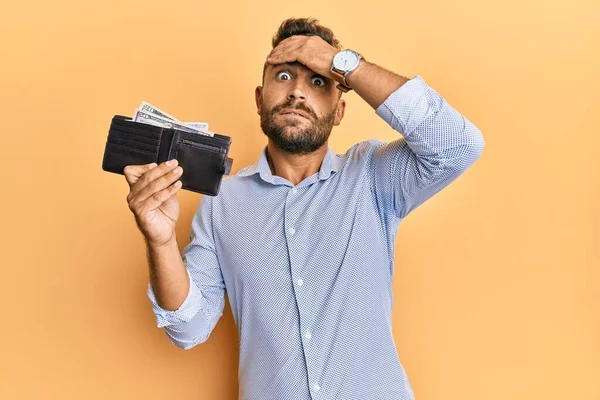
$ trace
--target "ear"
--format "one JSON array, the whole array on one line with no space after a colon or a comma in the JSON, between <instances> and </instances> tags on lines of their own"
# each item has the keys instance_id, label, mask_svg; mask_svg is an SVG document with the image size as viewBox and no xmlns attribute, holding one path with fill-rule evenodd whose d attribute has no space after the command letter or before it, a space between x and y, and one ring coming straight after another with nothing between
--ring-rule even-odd
<instances>
[{"instance_id":1,"label":"ear","mask_svg":"<svg viewBox=\"0 0 600 400\"><path fill-rule=\"evenodd\" d=\"M259 115L261 114L262 102L263 98L262 97L262 93L263 87L261 86L257 86L255 90L255 98L257 109L257 114Z\"/></svg>"},{"instance_id":2,"label":"ear","mask_svg":"<svg viewBox=\"0 0 600 400\"><path fill-rule=\"evenodd\" d=\"M336 112L333 124L335 126L341 125L340 124L344 116L345 111L346 103L344 99L339 99L336 105Z\"/></svg>"}]
</instances>

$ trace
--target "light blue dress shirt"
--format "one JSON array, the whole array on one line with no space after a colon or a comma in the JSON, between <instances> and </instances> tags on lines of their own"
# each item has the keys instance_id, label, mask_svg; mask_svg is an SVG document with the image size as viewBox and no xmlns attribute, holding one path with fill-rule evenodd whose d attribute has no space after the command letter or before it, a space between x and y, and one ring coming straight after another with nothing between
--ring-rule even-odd
<instances>
[{"instance_id":1,"label":"light blue dress shirt","mask_svg":"<svg viewBox=\"0 0 600 400\"><path fill-rule=\"evenodd\" d=\"M177 311L167 311L158 306L150 283L148 292L159 327L164 328L170 341L181 348L188 349L207 340L223 312L225 292L228 297L239 335L239 400L296 400L313 399L366 400L414 400L413 392L398 355L392 332L392 319L395 235L401 220L417 207L462 174L481 154L485 142L479 130L451 106L420 77L416 76L390 95L375 112L404 137L388 143L373 139L358 143L343 154L336 154L329 148L318 172L295 185L281 177L272 175L263 149L256 163L223 180L219 195L215 197L203 196L192 222L191 241L184 249L183 259L191 280L189 295Z\"/></svg>"}]
</instances>

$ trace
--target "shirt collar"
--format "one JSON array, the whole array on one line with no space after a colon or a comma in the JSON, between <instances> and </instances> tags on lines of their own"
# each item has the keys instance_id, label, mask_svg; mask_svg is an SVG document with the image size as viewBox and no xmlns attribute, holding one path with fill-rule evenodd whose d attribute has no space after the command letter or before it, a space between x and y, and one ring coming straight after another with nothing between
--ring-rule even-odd
<instances>
[{"instance_id":1,"label":"shirt collar","mask_svg":"<svg viewBox=\"0 0 600 400\"><path fill-rule=\"evenodd\" d=\"M258 173L263 180L268 182L273 183L273 178L267 158L266 154L267 150L267 146L265 146L259 156L255 163L241 170L236 176L250 176ZM332 173L339 171L342 167L344 161L342 157L334 153L330 146L328 148L318 174L320 180L326 179L330 177Z\"/></svg>"}]
</instances>

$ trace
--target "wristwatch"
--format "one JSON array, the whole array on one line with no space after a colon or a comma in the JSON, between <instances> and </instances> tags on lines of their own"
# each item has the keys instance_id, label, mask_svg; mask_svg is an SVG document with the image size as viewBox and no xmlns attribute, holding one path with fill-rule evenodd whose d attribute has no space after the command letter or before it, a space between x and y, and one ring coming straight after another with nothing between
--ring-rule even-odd
<instances>
[{"instance_id":1,"label":"wristwatch","mask_svg":"<svg viewBox=\"0 0 600 400\"><path fill-rule=\"evenodd\" d=\"M338 83L337 88L344 92L347 92L352 89L347 83L346 79L350 73L358 67L361 59L363 59L362 55L352 50L346 49L338 52L334 57L333 62L331 67L331 71L335 79Z\"/></svg>"}]
</instances>

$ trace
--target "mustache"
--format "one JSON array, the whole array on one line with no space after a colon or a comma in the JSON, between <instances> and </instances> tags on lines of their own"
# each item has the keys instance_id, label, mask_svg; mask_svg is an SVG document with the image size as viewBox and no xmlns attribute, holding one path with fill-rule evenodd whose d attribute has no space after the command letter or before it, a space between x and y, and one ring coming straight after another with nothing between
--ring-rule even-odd
<instances>
[{"instance_id":1,"label":"mustache","mask_svg":"<svg viewBox=\"0 0 600 400\"><path fill-rule=\"evenodd\" d=\"M295 106L293 101L288 101L284 103L273 108L272 112L273 114L278 113L285 109L296 110L304 111L306 113L310 116L316 119L316 115L312 109L311 109L305 104L301 102L297 102Z\"/></svg>"}]
</instances>

